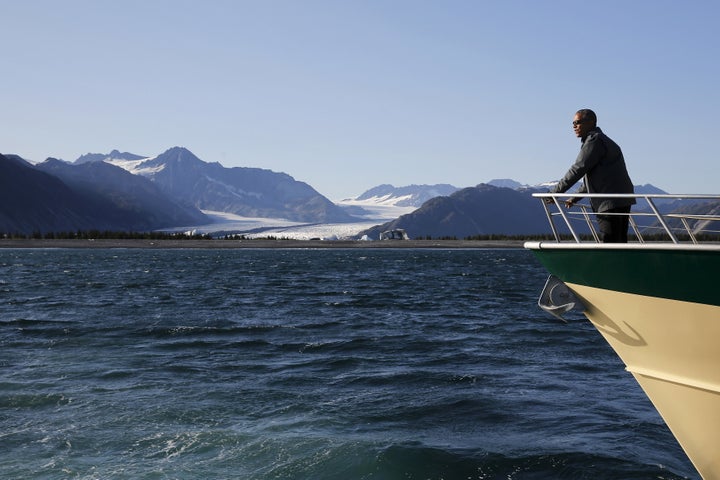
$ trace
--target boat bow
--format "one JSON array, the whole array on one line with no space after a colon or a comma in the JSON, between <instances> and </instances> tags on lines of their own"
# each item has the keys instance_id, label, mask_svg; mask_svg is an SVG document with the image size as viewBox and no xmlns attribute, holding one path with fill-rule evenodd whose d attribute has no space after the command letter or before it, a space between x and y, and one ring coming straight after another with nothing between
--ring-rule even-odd
<instances>
[{"instance_id":1,"label":"boat bow","mask_svg":"<svg viewBox=\"0 0 720 480\"><path fill-rule=\"evenodd\" d=\"M716 453L720 442L720 349L716 346L720 335L720 295L717 290L716 274L720 269L720 246L718 232L712 229L720 217L688 209L688 213L665 213L656 205L661 201L712 201L720 203L720 197L707 195L631 195L648 203L649 208L631 214L632 242L625 244L599 244L592 220L594 214L586 209L577 213L566 212L562 205L567 194L536 194L545 206L555 240L525 243L552 275L539 300L543 309L561 318L570 304L582 305L583 313L612 347L641 386L704 479L720 479L720 456ZM582 236L577 220L590 232Z\"/></svg>"}]
</instances>

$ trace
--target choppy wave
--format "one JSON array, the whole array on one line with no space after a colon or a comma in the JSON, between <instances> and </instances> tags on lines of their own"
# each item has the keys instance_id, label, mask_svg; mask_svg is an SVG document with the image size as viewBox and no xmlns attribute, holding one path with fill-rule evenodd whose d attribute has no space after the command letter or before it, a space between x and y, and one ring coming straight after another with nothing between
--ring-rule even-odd
<instances>
[{"instance_id":1,"label":"choppy wave","mask_svg":"<svg viewBox=\"0 0 720 480\"><path fill-rule=\"evenodd\" d=\"M535 301L547 275L528 252L515 250L424 251L420 250L260 250L224 251L0 250L0 475L5 478L81 478L406 479L670 479L697 478L682 451L643 394L596 332L580 318L566 326L555 323L536 308Z\"/></svg>"}]
</instances>

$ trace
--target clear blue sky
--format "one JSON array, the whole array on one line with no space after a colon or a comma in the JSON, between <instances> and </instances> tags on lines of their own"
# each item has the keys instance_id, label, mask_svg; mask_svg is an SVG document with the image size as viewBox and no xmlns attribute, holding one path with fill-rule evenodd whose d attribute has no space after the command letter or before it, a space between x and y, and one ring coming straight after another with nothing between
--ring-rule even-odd
<instances>
[{"instance_id":1,"label":"clear blue sky","mask_svg":"<svg viewBox=\"0 0 720 480\"><path fill-rule=\"evenodd\" d=\"M85 153L108 153L113 148L151 157L173 146L186 146L204 161L282 171L308 183L333 200L354 196L383 182L397 185L447 183L464 188L499 177L532 184L560 178L574 160L580 145L570 129L575 110L586 107L596 110L602 129L622 146L633 182L653 184L673 193L720 193L716 140L720 103L720 1L608 0L602 2L518 0L255 0L23 0L0 0L1 87L0 152L17 154L36 162L51 156L71 161Z\"/></svg>"}]
</instances>

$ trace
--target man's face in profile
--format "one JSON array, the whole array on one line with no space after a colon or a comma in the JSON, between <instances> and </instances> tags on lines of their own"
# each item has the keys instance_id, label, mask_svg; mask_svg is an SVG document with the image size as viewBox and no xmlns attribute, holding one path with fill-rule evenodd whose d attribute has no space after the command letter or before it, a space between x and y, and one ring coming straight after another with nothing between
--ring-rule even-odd
<instances>
[{"instance_id":1,"label":"man's face in profile","mask_svg":"<svg viewBox=\"0 0 720 480\"><path fill-rule=\"evenodd\" d=\"M572 123L574 132L578 138L585 138L589 132L594 126L590 124L589 119L584 118L581 113L577 113L574 118Z\"/></svg>"}]
</instances>

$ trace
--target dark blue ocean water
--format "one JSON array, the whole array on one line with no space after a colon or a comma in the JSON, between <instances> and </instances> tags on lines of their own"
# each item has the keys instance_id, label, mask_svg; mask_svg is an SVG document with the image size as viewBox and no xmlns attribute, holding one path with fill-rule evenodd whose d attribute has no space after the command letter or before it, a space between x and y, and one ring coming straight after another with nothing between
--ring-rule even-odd
<instances>
[{"instance_id":1,"label":"dark blue ocean water","mask_svg":"<svg viewBox=\"0 0 720 480\"><path fill-rule=\"evenodd\" d=\"M539 310L535 304L547 274L530 252L518 250L87 250L0 250L0 477L24 479L655 479L697 478L696 473L648 400L597 332L581 317L565 326Z\"/></svg>"}]
</instances>

